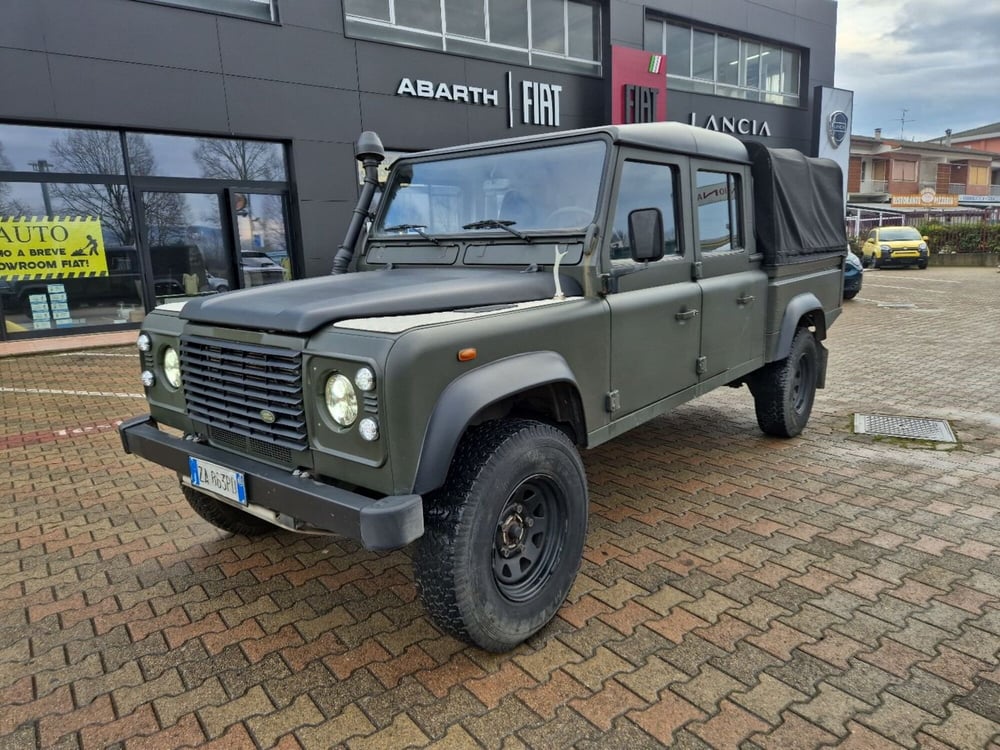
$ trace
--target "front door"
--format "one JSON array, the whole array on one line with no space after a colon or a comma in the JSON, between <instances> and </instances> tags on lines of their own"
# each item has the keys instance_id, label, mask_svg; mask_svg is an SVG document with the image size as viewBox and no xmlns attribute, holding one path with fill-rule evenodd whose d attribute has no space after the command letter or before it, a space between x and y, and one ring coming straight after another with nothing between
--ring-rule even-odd
<instances>
[{"instance_id":1,"label":"front door","mask_svg":"<svg viewBox=\"0 0 1000 750\"><path fill-rule=\"evenodd\" d=\"M618 278L618 291L606 297L611 317L611 392L617 391L620 409L615 411L614 418L622 417L696 384L698 380L697 365L701 335L701 289L693 279L694 252L685 240L678 217L680 201L680 165L642 154L636 154L619 164L619 179L615 194L610 241L610 266L614 271L635 270ZM632 210L657 207L663 216L665 247L664 258L638 269L630 258L627 216Z\"/></svg>"}]
</instances>

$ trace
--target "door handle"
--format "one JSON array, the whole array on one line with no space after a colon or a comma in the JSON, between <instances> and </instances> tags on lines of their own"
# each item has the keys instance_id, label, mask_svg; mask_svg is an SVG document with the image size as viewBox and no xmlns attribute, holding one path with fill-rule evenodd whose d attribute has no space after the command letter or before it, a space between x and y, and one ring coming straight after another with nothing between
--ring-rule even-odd
<instances>
[{"instance_id":1,"label":"door handle","mask_svg":"<svg viewBox=\"0 0 1000 750\"><path fill-rule=\"evenodd\" d=\"M756 298L752 295L742 295L737 299L738 305L745 305L753 301Z\"/></svg>"},{"instance_id":2,"label":"door handle","mask_svg":"<svg viewBox=\"0 0 1000 750\"><path fill-rule=\"evenodd\" d=\"M696 308L692 310L686 310L679 312L675 314L675 318L680 321L692 319L697 316L699 312Z\"/></svg>"}]
</instances>

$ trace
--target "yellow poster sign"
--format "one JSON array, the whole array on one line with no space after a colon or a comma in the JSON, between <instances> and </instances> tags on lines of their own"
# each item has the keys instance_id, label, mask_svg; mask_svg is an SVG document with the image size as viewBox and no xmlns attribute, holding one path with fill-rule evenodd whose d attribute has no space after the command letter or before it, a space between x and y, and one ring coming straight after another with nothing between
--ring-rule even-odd
<instances>
[{"instance_id":1,"label":"yellow poster sign","mask_svg":"<svg viewBox=\"0 0 1000 750\"><path fill-rule=\"evenodd\" d=\"M0 279L10 281L100 277L109 275L101 225L98 217L36 217L0 218Z\"/></svg>"}]
</instances>

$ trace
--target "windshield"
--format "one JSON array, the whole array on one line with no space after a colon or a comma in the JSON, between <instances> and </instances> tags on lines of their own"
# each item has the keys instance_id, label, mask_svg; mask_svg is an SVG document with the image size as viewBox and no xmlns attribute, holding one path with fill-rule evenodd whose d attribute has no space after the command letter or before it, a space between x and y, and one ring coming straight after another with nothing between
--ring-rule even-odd
<instances>
[{"instance_id":1,"label":"windshield","mask_svg":"<svg viewBox=\"0 0 1000 750\"><path fill-rule=\"evenodd\" d=\"M921 240L922 238L918 230L912 227L901 227L899 228L883 228L880 232L879 236L881 241L893 241L916 240Z\"/></svg>"},{"instance_id":2,"label":"windshield","mask_svg":"<svg viewBox=\"0 0 1000 750\"><path fill-rule=\"evenodd\" d=\"M380 238L461 233L499 232L514 237L535 231L584 228L594 220L606 152L604 140L568 144L400 165L388 191L382 216L373 234Z\"/></svg>"}]
</instances>

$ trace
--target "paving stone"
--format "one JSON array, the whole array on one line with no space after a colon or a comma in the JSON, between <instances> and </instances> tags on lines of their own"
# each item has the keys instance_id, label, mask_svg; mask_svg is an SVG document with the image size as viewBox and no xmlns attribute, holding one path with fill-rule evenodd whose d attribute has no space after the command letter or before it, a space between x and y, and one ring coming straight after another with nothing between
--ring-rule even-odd
<instances>
[{"instance_id":1,"label":"paving stone","mask_svg":"<svg viewBox=\"0 0 1000 750\"><path fill-rule=\"evenodd\" d=\"M781 659L746 642L739 642L733 652L724 656L710 658L709 663L747 686L755 685L758 681L760 674L767 668L781 663Z\"/></svg>"},{"instance_id":2,"label":"paving stone","mask_svg":"<svg viewBox=\"0 0 1000 750\"><path fill-rule=\"evenodd\" d=\"M807 700L808 695L781 681L767 674L761 674L759 682L747 692L735 692L729 697L732 701L755 714L770 724L775 725L780 723L783 712L793 704Z\"/></svg>"},{"instance_id":3,"label":"paving stone","mask_svg":"<svg viewBox=\"0 0 1000 750\"><path fill-rule=\"evenodd\" d=\"M787 711L782 714L782 723L774 730L768 734L754 734L748 739L759 747L768 750L792 750L799 748L818 747L825 744L831 744L837 741L837 736L832 734L791 712Z\"/></svg>"},{"instance_id":4,"label":"paving stone","mask_svg":"<svg viewBox=\"0 0 1000 750\"><path fill-rule=\"evenodd\" d=\"M681 697L671 692L665 692L659 701L648 708L641 711L632 711L627 714L628 718L635 723L648 734L654 737L664 746L670 746L676 731L691 721L703 719L706 715L703 711Z\"/></svg>"},{"instance_id":5,"label":"paving stone","mask_svg":"<svg viewBox=\"0 0 1000 750\"><path fill-rule=\"evenodd\" d=\"M827 682L871 705L879 704L881 693L888 687L902 682L903 678L869 663L854 658L850 663L848 668L842 674L830 676Z\"/></svg>"},{"instance_id":6,"label":"paving stone","mask_svg":"<svg viewBox=\"0 0 1000 750\"><path fill-rule=\"evenodd\" d=\"M554 717L557 708L565 704L571 699L590 695L591 691L563 670L553 671L549 679L534 687L519 690L516 694L520 701L535 713L545 719L550 719ZM510 705L511 700L506 698L501 701L501 705ZM489 713L493 713L498 709L494 709Z\"/></svg>"},{"instance_id":7,"label":"paving stone","mask_svg":"<svg viewBox=\"0 0 1000 750\"><path fill-rule=\"evenodd\" d=\"M928 726L923 729L928 734L955 747L962 748L988 747L989 743L996 743L1000 734L1000 723L960 706L954 706L951 714L944 722L937 726Z\"/></svg>"},{"instance_id":8,"label":"paving stone","mask_svg":"<svg viewBox=\"0 0 1000 750\"><path fill-rule=\"evenodd\" d=\"M406 706L407 713L428 737L435 739L444 739L449 733L451 728L468 718L482 715L491 709L485 708L467 688L459 686L452 689L444 700L432 700L426 703L416 703Z\"/></svg>"},{"instance_id":9,"label":"paving stone","mask_svg":"<svg viewBox=\"0 0 1000 750\"><path fill-rule=\"evenodd\" d=\"M872 713L859 716L857 721L891 740L909 748L919 747L916 738L918 731L937 720L933 715L891 694L886 694L881 705Z\"/></svg>"},{"instance_id":10,"label":"paving stone","mask_svg":"<svg viewBox=\"0 0 1000 750\"><path fill-rule=\"evenodd\" d=\"M767 668L767 673L805 693L812 695L818 683L841 673L840 669L824 661L802 652L796 651L790 659L777 666Z\"/></svg>"},{"instance_id":11,"label":"paving stone","mask_svg":"<svg viewBox=\"0 0 1000 750\"><path fill-rule=\"evenodd\" d=\"M631 431L628 436L583 453L594 506L585 560L563 615L511 654L489 655L438 632L422 609L413 582L409 551L375 555L351 541L279 533L252 539L225 535L199 519L178 494L174 473L122 453L114 431L38 445L19 440L41 429L129 416L142 402L110 398L77 399L5 393L0 412L0 495L0 576L0 747L163 747L385 747L408 743L444 747L730 747L995 749L1000 694L1000 439L981 413L1000 413L996 349L982 346L982 331L1000 330L993 283L972 270L938 269L925 278L929 287L944 273L961 280L963 295L935 295L937 328L927 329L925 316L897 316L891 327L876 326L873 306L847 305L831 334L828 387L818 395L809 428L792 442L760 438L746 390L721 390ZM892 361L961 362L962 376L945 373L963 447L950 453L905 447L851 435L845 424L864 401L893 411L940 413L940 378L917 379L904 400L891 388ZM115 358L0 358L4 385L57 388L87 380L124 393L134 389L134 372ZM860 397L854 372L876 375ZM923 293L879 288L889 300Z\"/></svg>"},{"instance_id":12,"label":"paving stone","mask_svg":"<svg viewBox=\"0 0 1000 750\"><path fill-rule=\"evenodd\" d=\"M818 685L819 693L805 702L792 705L790 710L832 734L843 737L848 733L846 725L850 718L863 712L871 710L872 706L848 693L838 689L829 683L823 682Z\"/></svg>"},{"instance_id":13,"label":"paving stone","mask_svg":"<svg viewBox=\"0 0 1000 750\"><path fill-rule=\"evenodd\" d=\"M687 730L704 740L707 747L737 747L741 741L755 733L768 731L770 727L766 722L727 700L723 700L719 708L719 712L703 724L693 723Z\"/></svg>"},{"instance_id":14,"label":"paving stone","mask_svg":"<svg viewBox=\"0 0 1000 750\"><path fill-rule=\"evenodd\" d=\"M503 700L497 708L475 717L470 718L463 722L464 728L484 747L498 747L509 737L516 734L523 728L537 723L539 717L517 698L510 696ZM555 718L555 709L562 705L562 700L552 705L551 718Z\"/></svg>"}]
</instances>

